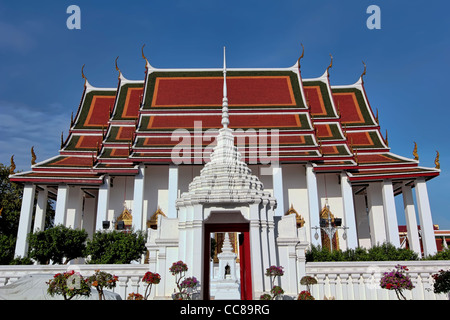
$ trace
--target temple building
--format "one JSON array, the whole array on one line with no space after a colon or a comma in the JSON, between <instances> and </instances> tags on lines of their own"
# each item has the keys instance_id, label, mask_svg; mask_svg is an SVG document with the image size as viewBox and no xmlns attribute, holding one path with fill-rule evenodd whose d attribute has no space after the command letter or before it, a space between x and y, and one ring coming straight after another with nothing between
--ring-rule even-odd
<instances>
[{"instance_id":1,"label":"temple building","mask_svg":"<svg viewBox=\"0 0 450 320\"><path fill-rule=\"evenodd\" d=\"M412 159L393 153L381 131L377 113L369 104L363 81L366 68L355 84L332 86L329 79L333 60L320 77L304 79L301 74L301 56L291 68L228 68L225 62L222 68L200 69L159 69L152 66L142 52L145 63L145 77L141 80L127 80L116 63L118 83L116 88L99 88L91 85L82 71L84 87L79 106L72 118L68 134L61 136L61 148L54 157L33 164L30 171L10 174L11 181L25 184L15 256L26 256L28 247L27 233L43 228L46 199L55 198L55 223L86 230L90 236L97 230L114 229L149 230L147 263L152 271L167 272L173 261L184 260L193 274L207 285L211 274L210 237L223 242L225 232L227 254L232 246L240 266L236 273L241 281L241 298L253 298L268 288L270 279L264 276L264 270L271 265L283 265L286 271L283 286L286 290L301 273L296 266L298 245L319 245L337 249L367 247L387 242L399 247L406 236L409 247L420 255L431 255L437 252L434 229L427 190L427 181L440 174L438 155L435 168L420 166L416 148ZM156 289L158 296L167 296L174 289L163 281ZM397 212L394 196L403 197L404 212ZM329 221L338 227L330 237L323 227ZM397 217L404 213L407 226L399 232ZM202 290L203 297L208 298L208 290ZM36 213L32 208L36 200Z\"/></svg>"}]
</instances>

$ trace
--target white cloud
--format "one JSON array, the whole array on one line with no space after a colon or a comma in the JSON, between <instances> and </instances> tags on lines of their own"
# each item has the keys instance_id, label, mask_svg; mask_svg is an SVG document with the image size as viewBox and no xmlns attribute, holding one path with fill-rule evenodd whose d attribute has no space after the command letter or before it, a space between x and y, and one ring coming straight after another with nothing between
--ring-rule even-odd
<instances>
[{"instance_id":1,"label":"white cloud","mask_svg":"<svg viewBox=\"0 0 450 320\"><path fill-rule=\"evenodd\" d=\"M70 121L70 115L62 112L59 104L53 104L41 109L14 102L6 101L0 101L0 162L9 166L11 155L14 155L14 159L18 170L30 170L31 148L33 145L39 162L58 154L60 139L61 132L65 132L64 136L67 137L67 133Z\"/></svg>"}]
</instances>

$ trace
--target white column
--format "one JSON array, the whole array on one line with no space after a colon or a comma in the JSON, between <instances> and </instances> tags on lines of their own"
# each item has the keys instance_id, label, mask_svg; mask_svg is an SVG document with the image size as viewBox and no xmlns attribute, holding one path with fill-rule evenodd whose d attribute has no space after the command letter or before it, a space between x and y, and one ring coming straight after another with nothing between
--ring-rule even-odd
<instances>
[{"instance_id":1,"label":"white column","mask_svg":"<svg viewBox=\"0 0 450 320\"><path fill-rule=\"evenodd\" d=\"M177 218L176 201L178 197L178 172L179 170L177 165L170 165L169 167L168 198L168 212L167 217L170 218Z\"/></svg>"},{"instance_id":2,"label":"white column","mask_svg":"<svg viewBox=\"0 0 450 320\"><path fill-rule=\"evenodd\" d=\"M252 287L252 294L253 298L259 297L264 291L264 275L265 271L262 264L261 245L261 231L259 211L259 204L250 204L250 229L249 231L251 250L250 249L251 258Z\"/></svg>"},{"instance_id":3,"label":"white column","mask_svg":"<svg viewBox=\"0 0 450 320\"><path fill-rule=\"evenodd\" d=\"M384 180L382 183L382 193L384 210L385 224L387 239L391 244L398 248L400 247L400 242L399 235L397 218L396 213L396 209L392 181L388 180Z\"/></svg>"},{"instance_id":4,"label":"white column","mask_svg":"<svg viewBox=\"0 0 450 320\"><path fill-rule=\"evenodd\" d=\"M321 242L320 231L318 231L319 236L317 240L314 237L315 232L310 227L320 227L320 209L318 193L317 184L317 179L315 174L311 165L306 165L306 176L308 196L309 216L310 226L309 230L310 234L311 243L316 246L321 246Z\"/></svg>"},{"instance_id":5,"label":"white column","mask_svg":"<svg viewBox=\"0 0 450 320\"><path fill-rule=\"evenodd\" d=\"M55 226L60 225L60 224L65 226L66 218L67 204L68 200L69 186L64 184L58 186L57 197L55 212L55 216L54 223Z\"/></svg>"},{"instance_id":6,"label":"white column","mask_svg":"<svg viewBox=\"0 0 450 320\"><path fill-rule=\"evenodd\" d=\"M406 221L408 238L409 248L415 252L421 257L421 250L419 238L418 228L415 209L412 193L412 186L402 185L402 192L404 208Z\"/></svg>"},{"instance_id":7,"label":"white column","mask_svg":"<svg viewBox=\"0 0 450 320\"><path fill-rule=\"evenodd\" d=\"M205 281L202 279L203 273L204 263L209 263L210 260L204 261L204 257L203 253L204 251L203 234L203 206L198 204L194 205L192 227L192 245L194 249L191 254L192 258L192 264L188 265L190 272L190 274L188 269L188 274L191 276L195 276L202 283Z\"/></svg>"},{"instance_id":8,"label":"white column","mask_svg":"<svg viewBox=\"0 0 450 320\"><path fill-rule=\"evenodd\" d=\"M110 176L106 175L103 184L99 187L97 207L96 226L96 231L104 230L103 229L103 221L106 221L108 216L109 203L110 189L110 180L111 180Z\"/></svg>"},{"instance_id":9,"label":"white column","mask_svg":"<svg viewBox=\"0 0 450 320\"><path fill-rule=\"evenodd\" d=\"M282 169L281 165L273 165L272 168L273 189L274 197L276 198L277 202L277 206L275 210L275 216L282 216L286 213L284 206L284 195L283 184Z\"/></svg>"},{"instance_id":10,"label":"white column","mask_svg":"<svg viewBox=\"0 0 450 320\"><path fill-rule=\"evenodd\" d=\"M366 196L363 192L362 194L354 194L354 205L356 217L357 224L357 228L358 242L359 246L365 248L371 248L371 241L368 212L366 202Z\"/></svg>"},{"instance_id":11,"label":"white column","mask_svg":"<svg viewBox=\"0 0 450 320\"><path fill-rule=\"evenodd\" d=\"M34 201L35 193L35 185L29 184L25 184L23 192L22 203L20 215L19 224L16 243L15 253L15 257L26 257L28 252L28 244L27 237L30 232L31 228L32 217Z\"/></svg>"},{"instance_id":12,"label":"white column","mask_svg":"<svg viewBox=\"0 0 450 320\"><path fill-rule=\"evenodd\" d=\"M354 204L352 187L349 181L347 174L343 171L341 174L341 191L343 204L344 214L344 218L345 226L349 228L346 230L347 238L347 248L354 249L358 247L358 240L356 226L356 222Z\"/></svg>"},{"instance_id":13,"label":"white column","mask_svg":"<svg viewBox=\"0 0 450 320\"><path fill-rule=\"evenodd\" d=\"M75 229L81 229L82 217L83 193L80 186L70 186L69 191L69 196L67 208L66 226Z\"/></svg>"},{"instance_id":14,"label":"white column","mask_svg":"<svg viewBox=\"0 0 450 320\"><path fill-rule=\"evenodd\" d=\"M415 190L419 216L420 223L423 248L425 256L434 255L437 251L437 250L431 212L428 195L425 178L418 178L415 182Z\"/></svg>"},{"instance_id":15,"label":"white column","mask_svg":"<svg viewBox=\"0 0 450 320\"><path fill-rule=\"evenodd\" d=\"M44 186L43 189L38 191L38 196L36 206L35 216L34 223L34 229L33 227L34 232L39 231L43 231L45 227L45 220L48 201L48 190L46 186Z\"/></svg>"},{"instance_id":16,"label":"white column","mask_svg":"<svg viewBox=\"0 0 450 320\"><path fill-rule=\"evenodd\" d=\"M143 230L143 216L144 194L145 172L145 166L140 164L138 173L135 177L134 184L134 189L133 208L132 213L133 219L132 223L135 231Z\"/></svg>"},{"instance_id":17,"label":"white column","mask_svg":"<svg viewBox=\"0 0 450 320\"><path fill-rule=\"evenodd\" d=\"M386 238L384 218L384 211L382 195L381 186L380 182L371 182L367 188L367 197L369 212L369 221L372 246L379 245L386 242Z\"/></svg>"}]
</instances>

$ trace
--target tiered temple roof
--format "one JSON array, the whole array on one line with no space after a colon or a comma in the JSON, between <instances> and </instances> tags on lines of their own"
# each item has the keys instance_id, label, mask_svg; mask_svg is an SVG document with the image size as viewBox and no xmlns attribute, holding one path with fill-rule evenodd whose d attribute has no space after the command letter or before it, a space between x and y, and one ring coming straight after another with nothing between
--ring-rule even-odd
<instances>
[{"instance_id":1,"label":"tiered temple roof","mask_svg":"<svg viewBox=\"0 0 450 320\"><path fill-rule=\"evenodd\" d=\"M95 88L85 79L84 89L79 107L71 122L68 136L65 140L61 136L61 148L57 156L33 165L31 171L14 174L10 180L17 182L31 182L45 184L67 183L71 184L100 185L104 174L135 175L139 164L170 164L173 160L173 150L190 141L183 150L184 164L202 164L209 159L209 154L198 153L198 146L207 147L213 142L221 125L221 110L223 75L221 69L159 69L152 67L144 56L146 71L144 80L127 80L115 64L119 74L117 88ZM299 60L295 65L289 68L255 69L227 68L227 77L230 125L234 132L236 142L245 161L252 163L255 149L267 143L267 152L257 152L257 163L266 164L277 157L280 163L312 163L316 172L347 171L350 181L370 181L384 178L405 179L422 176L429 179L440 174L439 168L427 168L420 166L418 160L406 158L392 153L380 130L380 126L367 98L362 75L355 84L343 86L331 86L329 80L331 63L321 77L310 79L302 79ZM272 147L278 143L279 148L274 151ZM245 146L241 145L244 136Z\"/></svg>"}]
</instances>

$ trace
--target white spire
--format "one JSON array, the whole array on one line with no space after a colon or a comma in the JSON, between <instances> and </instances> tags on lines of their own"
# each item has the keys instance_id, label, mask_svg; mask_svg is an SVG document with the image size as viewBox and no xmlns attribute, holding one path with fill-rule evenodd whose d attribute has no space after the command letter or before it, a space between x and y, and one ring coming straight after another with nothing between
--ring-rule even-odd
<instances>
[{"instance_id":1,"label":"white spire","mask_svg":"<svg viewBox=\"0 0 450 320\"><path fill-rule=\"evenodd\" d=\"M223 94L222 113L222 122L223 128L227 128L229 124L228 107L227 89L226 82L226 59L225 48L224 46L223 59L223 71L224 77L223 90Z\"/></svg>"}]
</instances>

